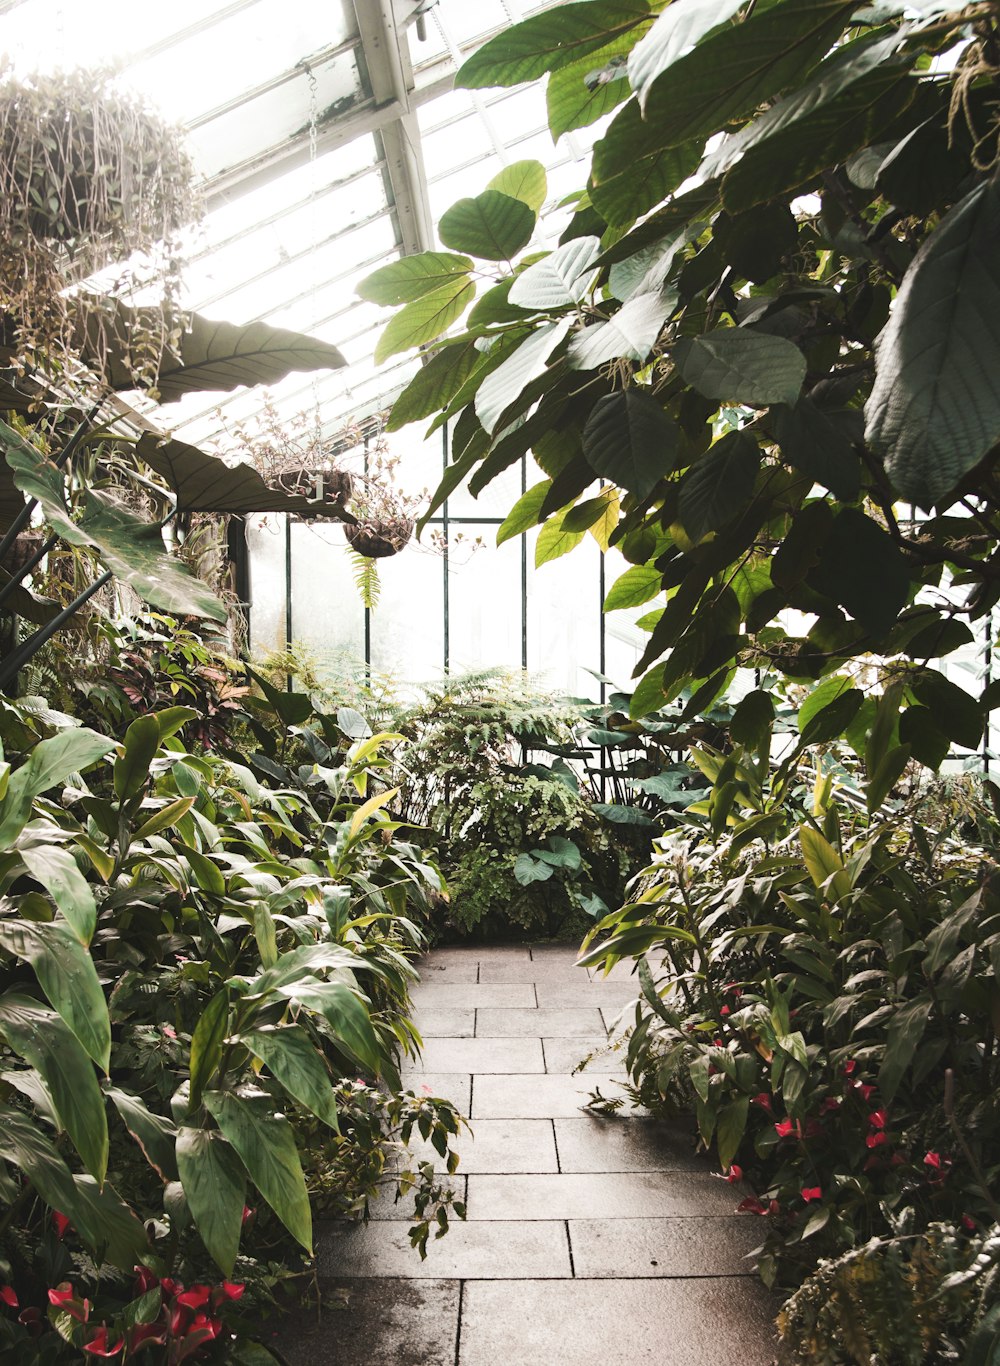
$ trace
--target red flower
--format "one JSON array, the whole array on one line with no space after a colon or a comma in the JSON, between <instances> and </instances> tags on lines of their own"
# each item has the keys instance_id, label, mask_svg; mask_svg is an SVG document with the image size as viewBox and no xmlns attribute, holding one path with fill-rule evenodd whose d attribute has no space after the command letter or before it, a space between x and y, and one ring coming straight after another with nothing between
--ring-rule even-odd
<instances>
[{"instance_id":1,"label":"red flower","mask_svg":"<svg viewBox=\"0 0 1000 1366\"><path fill-rule=\"evenodd\" d=\"M88 1299L78 1300L71 1284L63 1282L59 1287L48 1289L48 1298L51 1304L81 1322L88 1321L90 1306Z\"/></svg>"},{"instance_id":2,"label":"red flower","mask_svg":"<svg viewBox=\"0 0 1000 1366\"><path fill-rule=\"evenodd\" d=\"M768 1212L767 1208L760 1200L755 1197L748 1197L741 1201L736 1210L737 1213L748 1212L760 1215L764 1215Z\"/></svg>"},{"instance_id":3,"label":"red flower","mask_svg":"<svg viewBox=\"0 0 1000 1366\"><path fill-rule=\"evenodd\" d=\"M887 1112L883 1109L878 1109L868 1115L868 1123L871 1128L881 1130L885 1128L887 1117Z\"/></svg>"},{"instance_id":4,"label":"red flower","mask_svg":"<svg viewBox=\"0 0 1000 1366\"><path fill-rule=\"evenodd\" d=\"M857 1067L857 1060L851 1059L844 1063L842 1071L845 1076L851 1076L855 1071Z\"/></svg>"},{"instance_id":5,"label":"red flower","mask_svg":"<svg viewBox=\"0 0 1000 1366\"><path fill-rule=\"evenodd\" d=\"M780 1205L777 1199L770 1199L768 1207L768 1213L777 1216L780 1212Z\"/></svg>"},{"instance_id":6,"label":"red flower","mask_svg":"<svg viewBox=\"0 0 1000 1366\"><path fill-rule=\"evenodd\" d=\"M818 1187L803 1188L801 1194L804 1201L808 1203L814 1200L818 1200L822 1199L822 1188Z\"/></svg>"},{"instance_id":7,"label":"red flower","mask_svg":"<svg viewBox=\"0 0 1000 1366\"><path fill-rule=\"evenodd\" d=\"M824 1100L821 1106L821 1114L828 1114L840 1108L842 1100L838 1097L828 1096Z\"/></svg>"},{"instance_id":8,"label":"red flower","mask_svg":"<svg viewBox=\"0 0 1000 1366\"><path fill-rule=\"evenodd\" d=\"M41 1335L45 1323L40 1308L33 1306L28 1306L18 1316L18 1322L27 1329L29 1336L34 1338Z\"/></svg>"},{"instance_id":9,"label":"red flower","mask_svg":"<svg viewBox=\"0 0 1000 1366\"><path fill-rule=\"evenodd\" d=\"M0 1287L0 1300L10 1308L19 1308L19 1303L17 1295L13 1287L9 1286Z\"/></svg>"},{"instance_id":10,"label":"red flower","mask_svg":"<svg viewBox=\"0 0 1000 1366\"><path fill-rule=\"evenodd\" d=\"M165 1277L160 1280L161 1288L166 1295L171 1298L175 1296L184 1289L183 1283L178 1282L171 1278Z\"/></svg>"},{"instance_id":11,"label":"red flower","mask_svg":"<svg viewBox=\"0 0 1000 1366\"><path fill-rule=\"evenodd\" d=\"M136 1276L134 1284L135 1294L140 1297L161 1284L159 1278L148 1268L138 1264L134 1269Z\"/></svg>"},{"instance_id":12,"label":"red flower","mask_svg":"<svg viewBox=\"0 0 1000 1366\"><path fill-rule=\"evenodd\" d=\"M743 1170L738 1164L732 1164L729 1168L726 1177L727 1182L734 1183L741 1181L743 1178Z\"/></svg>"},{"instance_id":13,"label":"red flower","mask_svg":"<svg viewBox=\"0 0 1000 1366\"><path fill-rule=\"evenodd\" d=\"M727 1005L723 1005L720 1009L720 1016L725 1017L729 1016L730 1012L730 1007Z\"/></svg>"},{"instance_id":14,"label":"red flower","mask_svg":"<svg viewBox=\"0 0 1000 1366\"><path fill-rule=\"evenodd\" d=\"M245 1284L231 1283L224 1281L217 1288L217 1292L221 1291L222 1298L231 1301L237 1301L242 1297L245 1291Z\"/></svg>"},{"instance_id":15,"label":"red flower","mask_svg":"<svg viewBox=\"0 0 1000 1366\"><path fill-rule=\"evenodd\" d=\"M120 1339L114 1346L108 1344L108 1328L103 1325L96 1330L94 1337L88 1343L84 1344L83 1350L96 1356L108 1358L118 1355L124 1347L124 1338Z\"/></svg>"},{"instance_id":16,"label":"red flower","mask_svg":"<svg viewBox=\"0 0 1000 1366\"><path fill-rule=\"evenodd\" d=\"M199 1332L204 1333L208 1339L215 1339L221 1330L221 1320L204 1314L199 1314L194 1318L189 1331L193 1334Z\"/></svg>"},{"instance_id":17,"label":"red flower","mask_svg":"<svg viewBox=\"0 0 1000 1366\"><path fill-rule=\"evenodd\" d=\"M873 1084L855 1083L855 1088L861 1096L866 1103L875 1092L877 1088Z\"/></svg>"},{"instance_id":18,"label":"red flower","mask_svg":"<svg viewBox=\"0 0 1000 1366\"><path fill-rule=\"evenodd\" d=\"M971 1218L968 1214L963 1214L961 1220L962 1226L966 1231L971 1233L976 1231L977 1226L975 1220Z\"/></svg>"},{"instance_id":19,"label":"red flower","mask_svg":"<svg viewBox=\"0 0 1000 1366\"><path fill-rule=\"evenodd\" d=\"M243 1208L241 1222L243 1226L255 1215L256 1210L245 1205ZM426 1089L430 1095L430 1088L425 1086L423 1089Z\"/></svg>"},{"instance_id":20,"label":"red flower","mask_svg":"<svg viewBox=\"0 0 1000 1366\"><path fill-rule=\"evenodd\" d=\"M176 1295L176 1303L192 1310L200 1309L208 1303L211 1293L210 1287L206 1285L195 1285L190 1289Z\"/></svg>"},{"instance_id":21,"label":"red flower","mask_svg":"<svg viewBox=\"0 0 1000 1366\"><path fill-rule=\"evenodd\" d=\"M942 1170L942 1159L939 1153L935 1151L928 1151L925 1155L923 1160L924 1164L936 1170Z\"/></svg>"},{"instance_id":22,"label":"red flower","mask_svg":"<svg viewBox=\"0 0 1000 1366\"><path fill-rule=\"evenodd\" d=\"M771 1095L765 1091L756 1095L752 1098L751 1103L757 1106L767 1113L773 1113Z\"/></svg>"},{"instance_id":23,"label":"red flower","mask_svg":"<svg viewBox=\"0 0 1000 1366\"><path fill-rule=\"evenodd\" d=\"M790 1136L797 1131L797 1123L787 1117L785 1120L775 1123L774 1127L780 1137L786 1137Z\"/></svg>"},{"instance_id":24,"label":"red flower","mask_svg":"<svg viewBox=\"0 0 1000 1366\"><path fill-rule=\"evenodd\" d=\"M57 1236L61 1241L70 1225L70 1221L67 1216L57 1211L53 1211L51 1216L52 1222L56 1230Z\"/></svg>"},{"instance_id":25,"label":"red flower","mask_svg":"<svg viewBox=\"0 0 1000 1366\"><path fill-rule=\"evenodd\" d=\"M147 1323L135 1325L129 1332L129 1349L132 1354L143 1342L152 1342L158 1345L166 1345L166 1331L162 1324Z\"/></svg>"},{"instance_id":26,"label":"red flower","mask_svg":"<svg viewBox=\"0 0 1000 1366\"><path fill-rule=\"evenodd\" d=\"M871 1149L878 1147L884 1144L888 1141L888 1135L882 1130L877 1130L869 1133L866 1137L866 1146Z\"/></svg>"}]
</instances>

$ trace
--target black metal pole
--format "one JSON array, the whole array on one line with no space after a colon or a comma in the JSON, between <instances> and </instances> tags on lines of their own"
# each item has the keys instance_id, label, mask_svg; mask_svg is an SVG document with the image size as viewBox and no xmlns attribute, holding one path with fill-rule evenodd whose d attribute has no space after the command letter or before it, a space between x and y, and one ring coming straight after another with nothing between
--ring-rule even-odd
<instances>
[{"instance_id":1,"label":"black metal pole","mask_svg":"<svg viewBox=\"0 0 1000 1366\"><path fill-rule=\"evenodd\" d=\"M112 572L108 570L79 595L50 622L32 635L17 648L0 666L0 689L6 688L19 671L56 632L92 597L113 578Z\"/></svg>"}]
</instances>

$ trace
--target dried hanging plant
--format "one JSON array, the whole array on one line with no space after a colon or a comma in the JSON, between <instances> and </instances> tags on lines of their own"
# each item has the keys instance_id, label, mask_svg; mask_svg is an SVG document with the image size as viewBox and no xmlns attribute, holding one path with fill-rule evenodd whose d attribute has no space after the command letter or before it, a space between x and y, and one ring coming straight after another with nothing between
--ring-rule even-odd
<instances>
[{"instance_id":1,"label":"dried hanging plant","mask_svg":"<svg viewBox=\"0 0 1000 1366\"><path fill-rule=\"evenodd\" d=\"M89 356L99 364L114 336L112 299L154 287L163 306L142 311L142 324L127 337L128 362L139 384L152 385L161 356L174 345L179 334L179 233L199 217L191 166L179 132L147 108L140 97L123 89L110 69L20 76L8 64L0 68L0 311L7 364L22 370L60 368L86 329ZM79 287L97 272L106 272L99 290Z\"/></svg>"}]
</instances>

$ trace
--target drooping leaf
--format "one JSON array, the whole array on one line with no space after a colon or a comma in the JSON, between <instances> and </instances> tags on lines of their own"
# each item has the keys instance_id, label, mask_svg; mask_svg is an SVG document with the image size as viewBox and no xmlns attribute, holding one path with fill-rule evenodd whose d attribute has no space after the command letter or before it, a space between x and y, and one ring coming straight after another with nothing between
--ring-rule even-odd
<instances>
[{"instance_id":1,"label":"drooping leaf","mask_svg":"<svg viewBox=\"0 0 1000 1366\"><path fill-rule=\"evenodd\" d=\"M794 407L777 406L771 414L772 426L784 458L792 465L828 489L841 501L851 502L856 499L860 486L860 459L845 429L821 410L807 397L800 397Z\"/></svg>"},{"instance_id":2,"label":"drooping leaf","mask_svg":"<svg viewBox=\"0 0 1000 1366\"><path fill-rule=\"evenodd\" d=\"M52 897L71 930L82 946L89 946L96 927L97 911L93 890L68 849L45 841L24 836L18 844L18 851L31 876L43 885Z\"/></svg>"},{"instance_id":3,"label":"drooping leaf","mask_svg":"<svg viewBox=\"0 0 1000 1366\"><path fill-rule=\"evenodd\" d=\"M882 455L888 475L901 496L925 506L943 500L1000 439L1000 396L991 378L1000 360L1000 268L995 247L1000 233L1000 187L992 177L981 182L943 220L922 245L905 276L888 323L878 342L875 383L866 406L866 440Z\"/></svg>"},{"instance_id":4,"label":"drooping leaf","mask_svg":"<svg viewBox=\"0 0 1000 1366\"><path fill-rule=\"evenodd\" d=\"M129 725L124 738L124 751L116 760L114 766L114 790L120 801L124 801L134 796L149 780L151 764L160 743L159 725L154 715L145 715L139 717Z\"/></svg>"},{"instance_id":5,"label":"drooping leaf","mask_svg":"<svg viewBox=\"0 0 1000 1366\"><path fill-rule=\"evenodd\" d=\"M536 215L523 201L496 190L486 190L476 197L460 199L442 215L438 225L439 236L445 245L457 251L490 261L508 261L526 246L534 230Z\"/></svg>"},{"instance_id":6,"label":"drooping leaf","mask_svg":"<svg viewBox=\"0 0 1000 1366\"><path fill-rule=\"evenodd\" d=\"M895 1007L888 1025L885 1051L878 1075L878 1082L881 1093L887 1102L891 1102L913 1060L924 1034L932 1010L932 1000L927 994L923 994L903 1004Z\"/></svg>"},{"instance_id":7,"label":"drooping leaf","mask_svg":"<svg viewBox=\"0 0 1000 1366\"><path fill-rule=\"evenodd\" d=\"M114 741L84 726L65 730L37 744L32 750L27 761L10 778L0 809L0 848L9 848L28 820L34 798L56 786L61 786L73 773L84 771L114 748Z\"/></svg>"},{"instance_id":8,"label":"drooping leaf","mask_svg":"<svg viewBox=\"0 0 1000 1366\"><path fill-rule=\"evenodd\" d=\"M189 1066L190 1074L190 1107L195 1111L201 1103L203 1092L214 1077L222 1060L229 1019L229 996L227 988L223 988L214 995L203 1011L192 1034Z\"/></svg>"},{"instance_id":9,"label":"drooping leaf","mask_svg":"<svg viewBox=\"0 0 1000 1366\"><path fill-rule=\"evenodd\" d=\"M910 745L900 744L886 753L874 774L870 777L866 794L867 808L870 814L878 811L907 766L911 756Z\"/></svg>"},{"instance_id":10,"label":"drooping leaf","mask_svg":"<svg viewBox=\"0 0 1000 1366\"><path fill-rule=\"evenodd\" d=\"M554 141L567 132L589 126L610 112L631 94L627 79L626 56L643 31L637 27L627 34L574 62L551 73L546 88L546 100L549 125Z\"/></svg>"},{"instance_id":11,"label":"drooping leaf","mask_svg":"<svg viewBox=\"0 0 1000 1366\"><path fill-rule=\"evenodd\" d=\"M804 861L817 889L828 888L828 894L835 900L849 895L851 889L850 880L840 857L821 832L808 825L800 827L799 835Z\"/></svg>"},{"instance_id":12,"label":"drooping leaf","mask_svg":"<svg viewBox=\"0 0 1000 1366\"><path fill-rule=\"evenodd\" d=\"M521 496L497 531L496 543L498 546L530 529L539 522L541 508L552 485L552 481L547 479L533 486Z\"/></svg>"},{"instance_id":13,"label":"drooping leaf","mask_svg":"<svg viewBox=\"0 0 1000 1366\"><path fill-rule=\"evenodd\" d=\"M495 431L502 415L527 387L545 371L549 358L566 336L573 321L570 316L547 324L531 334L494 370L482 382L475 396L475 411L484 429L491 434Z\"/></svg>"},{"instance_id":14,"label":"drooping leaf","mask_svg":"<svg viewBox=\"0 0 1000 1366\"><path fill-rule=\"evenodd\" d=\"M59 1118L87 1169L98 1182L103 1182L107 1169L109 1142L104 1100L90 1059L75 1035L56 1012L44 1007L31 997L11 991L0 997L0 1029L10 1046L39 1072L47 1087Z\"/></svg>"},{"instance_id":15,"label":"drooping leaf","mask_svg":"<svg viewBox=\"0 0 1000 1366\"><path fill-rule=\"evenodd\" d=\"M393 1074L394 1070L379 1044L373 1028L368 1010L355 993L343 982L299 981L278 988L280 992L323 1017L345 1049L374 1074Z\"/></svg>"},{"instance_id":16,"label":"drooping leaf","mask_svg":"<svg viewBox=\"0 0 1000 1366\"><path fill-rule=\"evenodd\" d=\"M690 53L704 37L733 18L743 6L745 0L686 0L686 3L672 5L661 14L649 32L633 51L628 64L629 83L641 100L645 100L651 86L679 60Z\"/></svg>"},{"instance_id":17,"label":"drooping leaf","mask_svg":"<svg viewBox=\"0 0 1000 1366\"><path fill-rule=\"evenodd\" d=\"M148 1162L165 1182L179 1179L175 1155L176 1127L170 1119L150 1111L141 1097L112 1086L106 1086L105 1091L114 1104L124 1124L139 1145Z\"/></svg>"},{"instance_id":18,"label":"drooping leaf","mask_svg":"<svg viewBox=\"0 0 1000 1366\"><path fill-rule=\"evenodd\" d=\"M535 567L538 568L570 552L584 539L585 530L572 531L563 529L562 517L558 515L549 519L541 529L536 542L535 553Z\"/></svg>"},{"instance_id":19,"label":"drooping leaf","mask_svg":"<svg viewBox=\"0 0 1000 1366\"><path fill-rule=\"evenodd\" d=\"M316 1045L301 1026L290 1025L277 1028L259 1028L241 1034L241 1041L268 1069L288 1093L334 1130L338 1129L337 1112L331 1080Z\"/></svg>"},{"instance_id":20,"label":"drooping leaf","mask_svg":"<svg viewBox=\"0 0 1000 1366\"><path fill-rule=\"evenodd\" d=\"M917 700L930 711L938 728L955 743L967 749L974 749L978 746L983 730L983 716L975 698L936 670L924 669L911 679L910 685Z\"/></svg>"},{"instance_id":21,"label":"drooping leaf","mask_svg":"<svg viewBox=\"0 0 1000 1366\"><path fill-rule=\"evenodd\" d=\"M698 136L676 144L665 121L649 122L642 118L638 101L632 99L619 112L603 137L595 143L591 170L590 193L594 206L606 221L615 226L626 225L659 204L696 170L702 157L703 139Z\"/></svg>"},{"instance_id":22,"label":"drooping leaf","mask_svg":"<svg viewBox=\"0 0 1000 1366\"><path fill-rule=\"evenodd\" d=\"M571 0L506 29L474 52L461 67L456 77L456 86L472 89L483 87L517 85L576 62L588 54L598 51L616 38L649 18L649 7L645 0Z\"/></svg>"},{"instance_id":23,"label":"drooping leaf","mask_svg":"<svg viewBox=\"0 0 1000 1366\"><path fill-rule=\"evenodd\" d=\"M395 313L380 337L375 349L374 361L379 365L390 356L419 346L440 336L463 312L475 295L475 285L465 276L455 276L431 292L424 294Z\"/></svg>"},{"instance_id":24,"label":"drooping leaf","mask_svg":"<svg viewBox=\"0 0 1000 1366\"><path fill-rule=\"evenodd\" d=\"M666 664L658 664L646 673L637 684L630 700L629 713L631 719L637 720L662 708L666 700L663 683Z\"/></svg>"},{"instance_id":25,"label":"drooping leaf","mask_svg":"<svg viewBox=\"0 0 1000 1366\"><path fill-rule=\"evenodd\" d=\"M677 304L676 294L670 291L634 296L606 321L575 332L568 349L570 367L579 370L597 369L610 361L626 358L642 364L648 359L665 322Z\"/></svg>"},{"instance_id":26,"label":"drooping leaf","mask_svg":"<svg viewBox=\"0 0 1000 1366\"><path fill-rule=\"evenodd\" d=\"M386 424L387 431L396 431L408 423L431 415L443 409L484 357L473 341L469 340L442 347L422 367L395 401Z\"/></svg>"},{"instance_id":27,"label":"drooping leaf","mask_svg":"<svg viewBox=\"0 0 1000 1366\"><path fill-rule=\"evenodd\" d=\"M311 1256L312 1250L312 1221L308 1195L291 1125L285 1116L275 1111L273 1102L268 1096L246 1097L229 1092L206 1092L205 1102L226 1138L238 1154L254 1184L288 1230Z\"/></svg>"},{"instance_id":28,"label":"drooping leaf","mask_svg":"<svg viewBox=\"0 0 1000 1366\"><path fill-rule=\"evenodd\" d=\"M246 1189L246 1180L244 1170L235 1152L220 1131L182 1126L177 1136L176 1149L177 1166L186 1199L196 1226L209 1253L225 1275L230 1277L238 1254Z\"/></svg>"},{"instance_id":29,"label":"drooping leaf","mask_svg":"<svg viewBox=\"0 0 1000 1366\"><path fill-rule=\"evenodd\" d=\"M685 380L709 399L758 407L777 403L796 404L806 373L806 360L799 348L785 338L736 328L714 330L696 337L683 339L674 346L674 359Z\"/></svg>"},{"instance_id":30,"label":"drooping leaf","mask_svg":"<svg viewBox=\"0 0 1000 1366\"><path fill-rule=\"evenodd\" d=\"M414 301L452 282L455 277L466 276L474 268L470 257L450 253L422 252L402 257L380 268L363 279L357 286L357 293L364 299L380 305L394 306Z\"/></svg>"},{"instance_id":31,"label":"drooping leaf","mask_svg":"<svg viewBox=\"0 0 1000 1366\"><path fill-rule=\"evenodd\" d=\"M558 308L578 302L585 295L590 279L590 268L600 252L600 238L587 236L572 239L516 276L508 293L509 301L519 307L544 311Z\"/></svg>"},{"instance_id":32,"label":"drooping leaf","mask_svg":"<svg viewBox=\"0 0 1000 1366\"><path fill-rule=\"evenodd\" d=\"M110 1060L111 1029L107 1006L93 959L70 927L60 922L36 923L23 919L4 919L0 920L0 947L30 963L49 1002L91 1058L106 1072Z\"/></svg>"},{"instance_id":33,"label":"drooping leaf","mask_svg":"<svg viewBox=\"0 0 1000 1366\"><path fill-rule=\"evenodd\" d=\"M730 734L737 743L755 747L769 733L775 714L774 704L770 694L760 689L756 689L745 695L737 706L730 724Z\"/></svg>"},{"instance_id":34,"label":"drooping leaf","mask_svg":"<svg viewBox=\"0 0 1000 1366\"><path fill-rule=\"evenodd\" d=\"M544 166L539 161L532 159L516 161L506 166L491 179L486 188L493 190L525 203L536 216L541 210L547 194L547 178Z\"/></svg>"},{"instance_id":35,"label":"drooping leaf","mask_svg":"<svg viewBox=\"0 0 1000 1366\"><path fill-rule=\"evenodd\" d=\"M634 385L624 390L604 397L596 403L587 420L582 437L584 457L594 471L641 500L647 498L659 481L673 468L679 435L677 427L653 396Z\"/></svg>"},{"instance_id":36,"label":"drooping leaf","mask_svg":"<svg viewBox=\"0 0 1000 1366\"><path fill-rule=\"evenodd\" d=\"M844 508L835 515L831 529L820 547L818 565L806 575L809 585L839 603L868 630L877 633L888 630L907 601L910 589L910 577L905 560L889 534L857 508Z\"/></svg>"},{"instance_id":37,"label":"drooping leaf","mask_svg":"<svg viewBox=\"0 0 1000 1366\"><path fill-rule=\"evenodd\" d=\"M680 484L678 508L679 518L689 538L695 542L702 540L709 532L717 530L743 509L751 497L760 464L760 450L752 436L742 431L728 432L695 462Z\"/></svg>"},{"instance_id":38,"label":"drooping leaf","mask_svg":"<svg viewBox=\"0 0 1000 1366\"><path fill-rule=\"evenodd\" d=\"M662 575L653 565L637 565L627 570L616 580L607 593L603 607L604 612L639 606L657 596L662 590Z\"/></svg>"}]
</instances>

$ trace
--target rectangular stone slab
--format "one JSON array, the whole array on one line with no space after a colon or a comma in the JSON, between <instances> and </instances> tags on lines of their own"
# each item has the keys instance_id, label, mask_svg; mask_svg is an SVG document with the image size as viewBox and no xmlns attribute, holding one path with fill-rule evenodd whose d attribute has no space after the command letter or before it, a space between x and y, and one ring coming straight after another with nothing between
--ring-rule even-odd
<instances>
[{"instance_id":1,"label":"rectangular stone slab","mask_svg":"<svg viewBox=\"0 0 1000 1366\"><path fill-rule=\"evenodd\" d=\"M580 983L557 980L539 980L536 984L537 1004L544 1008L558 1007L620 1009L640 995L638 987L626 982L613 981Z\"/></svg>"},{"instance_id":2,"label":"rectangular stone slab","mask_svg":"<svg viewBox=\"0 0 1000 1366\"><path fill-rule=\"evenodd\" d=\"M425 1262L409 1243L409 1221L385 1221L363 1225L328 1225L317 1238L317 1256L320 1276L488 1279L499 1278L526 1280L535 1277L570 1277L571 1271L566 1225L556 1221L467 1222L451 1219L448 1233L441 1240L430 1239Z\"/></svg>"},{"instance_id":3,"label":"rectangular stone slab","mask_svg":"<svg viewBox=\"0 0 1000 1366\"><path fill-rule=\"evenodd\" d=\"M460 1154L459 1174L486 1173L554 1173L559 1170L552 1121L547 1119L495 1119L475 1121L471 1132L464 1131L449 1145ZM410 1145L413 1152L441 1167L441 1159L430 1144L417 1140Z\"/></svg>"},{"instance_id":4,"label":"rectangular stone slab","mask_svg":"<svg viewBox=\"0 0 1000 1366\"><path fill-rule=\"evenodd\" d=\"M476 1037L509 1037L515 1035L539 1037L594 1037L605 1033L600 1010L596 1007L542 1009L536 1008L521 1010L509 1008L484 1007L477 1010Z\"/></svg>"},{"instance_id":5,"label":"rectangular stone slab","mask_svg":"<svg viewBox=\"0 0 1000 1366\"><path fill-rule=\"evenodd\" d=\"M587 969L574 966L571 958L563 959L550 954L539 960L524 962L513 960L500 960L480 964L479 982L533 982L548 981L572 987L578 984L582 986L589 984L590 978Z\"/></svg>"},{"instance_id":6,"label":"rectangular stone slab","mask_svg":"<svg viewBox=\"0 0 1000 1366\"><path fill-rule=\"evenodd\" d=\"M420 1058L415 1064L407 1062L407 1076L411 1071L490 1073L544 1073L545 1066L540 1039L523 1037L487 1038L427 1038Z\"/></svg>"},{"instance_id":7,"label":"rectangular stone slab","mask_svg":"<svg viewBox=\"0 0 1000 1366\"><path fill-rule=\"evenodd\" d=\"M474 1008L450 1007L440 1008L430 1006L419 1009L419 1018L414 1020L423 1039L442 1037L472 1037L475 1032L475 1019L476 1013Z\"/></svg>"},{"instance_id":8,"label":"rectangular stone slab","mask_svg":"<svg viewBox=\"0 0 1000 1366\"><path fill-rule=\"evenodd\" d=\"M738 1202L732 1187L711 1175L688 1172L628 1172L548 1175L470 1175L468 1179L468 1215L470 1220L623 1218L695 1216L707 1214L732 1215Z\"/></svg>"},{"instance_id":9,"label":"rectangular stone slab","mask_svg":"<svg viewBox=\"0 0 1000 1366\"><path fill-rule=\"evenodd\" d=\"M531 1008L536 1005L534 984L504 984L450 983L433 981L423 982L414 985L411 991L412 1000L417 1011L425 1007L475 1008L480 1007L496 1007Z\"/></svg>"},{"instance_id":10,"label":"rectangular stone slab","mask_svg":"<svg viewBox=\"0 0 1000 1366\"><path fill-rule=\"evenodd\" d=\"M705 1155L696 1153L692 1133L680 1126L674 1126L662 1121L630 1115L609 1117L582 1115L578 1117L555 1119L554 1123L561 1170L565 1172L689 1171L712 1172L711 1164Z\"/></svg>"},{"instance_id":11,"label":"rectangular stone slab","mask_svg":"<svg viewBox=\"0 0 1000 1366\"><path fill-rule=\"evenodd\" d=\"M575 1274L578 1278L611 1278L627 1272L628 1277L670 1277L747 1276L754 1272L754 1261L746 1256L759 1246L763 1236L757 1215L729 1215L718 1217L704 1217L571 1220L569 1226Z\"/></svg>"},{"instance_id":12,"label":"rectangular stone slab","mask_svg":"<svg viewBox=\"0 0 1000 1366\"><path fill-rule=\"evenodd\" d=\"M616 1081L622 1079L622 1073L616 1077L607 1073L588 1073L581 1076L556 1074L486 1075L476 1078L473 1100L472 1118L537 1118L575 1116L587 1101L591 1092L598 1087L604 1096L620 1096L622 1092Z\"/></svg>"},{"instance_id":13,"label":"rectangular stone slab","mask_svg":"<svg viewBox=\"0 0 1000 1366\"><path fill-rule=\"evenodd\" d=\"M465 1285L458 1366L625 1366L770 1366L777 1346L772 1320L777 1306L757 1282L743 1278L695 1280L538 1281L529 1284L494 1281Z\"/></svg>"},{"instance_id":14,"label":"rectangular stone slab","mask_svg":"<svg viewBox=\"0 0 1000 1366\"><path fill-rule=\"evenodd\" d=\"M547 1072L559 1074L571 1074L585 1059L590 1058L583 1070L588 1074L592 1072L607 1072L609 1068L624 1067L624 1053L608 1050L608 1040L606 1035L602 1038L577 1038L571 1037L543 1038L542 1042Z\"/></svg>"},{"instance_id":15,"label":"rectangular stone slab","mask_svg":"<svg viewBox=\"0 0 1000 1366\"><path fill-rule=\"evenodd\" d=\"M312 1304L295 1310L275 1321L281 1327L273 1343L292 1366L314 1366L334 1362L362 1362L367 1366L454 1366L458 1329L460 1288L457 1280L378 1279L367 1282L338 1280L321 1283L321 1315Z\"/></svg>"},{"instance_id":16,"label":"rectangular stone slab","mask_svg":"<svg viewBox=\"0 0 1000 1366\"><path fill-rule=\"evenodd\" d=\"M432 1096L449 1100L463 1116L468 1116L471 1102L471 1075L467 1073L423 1073L412 1071L404 1072L402 1080L404 1090L412 1090L417 1097Z\"/></svg>"}]
</instances>

